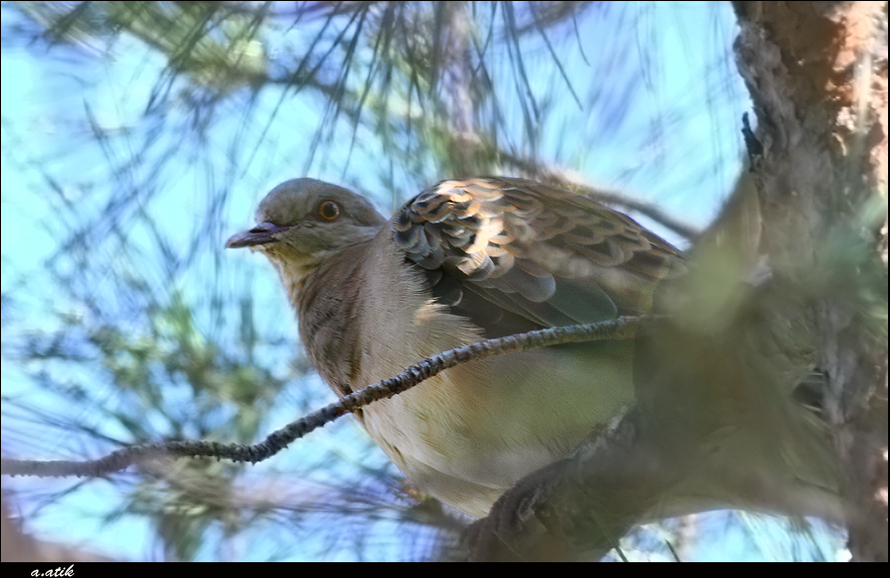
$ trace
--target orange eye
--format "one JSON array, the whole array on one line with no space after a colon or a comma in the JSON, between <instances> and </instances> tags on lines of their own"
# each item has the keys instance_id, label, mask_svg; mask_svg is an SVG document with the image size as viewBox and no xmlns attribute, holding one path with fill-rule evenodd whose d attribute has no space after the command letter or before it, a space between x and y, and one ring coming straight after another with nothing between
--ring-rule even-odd
<instances>
[{"instance_id":1,"label":"orange eye","mask_svg":"<svg viewBox=\"0 0 890 578\"><path fill-rule=\"evenodd\" d=\"M334 221L340 216L340 208L334 201L327 200L320 203L317 210L317 215L320 220L327 221Z\"/></svg>"}]
</instances>

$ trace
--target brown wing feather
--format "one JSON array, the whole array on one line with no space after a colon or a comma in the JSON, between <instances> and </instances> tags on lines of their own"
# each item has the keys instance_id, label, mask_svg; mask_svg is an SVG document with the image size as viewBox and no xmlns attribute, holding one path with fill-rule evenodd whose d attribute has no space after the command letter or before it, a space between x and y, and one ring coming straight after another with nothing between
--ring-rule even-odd
<instances>
[{"instance_id":1,"label":"brown wing feather","mask_svg":"<svg viewBox=\"0 0 890 578\"><path fill-rule=\"evenodd\" d=\"M407 203L394 218L394 237L410 261L427 271L434 294L460 314L468 316L491 336L544 327L605 320L624 314L639 314L650 310L654 287L683 258L678 250L624 215L576 194L528 180L512 178L480 178L461 181L447 180L425 191Z\"/></svg>"}]
</instances>

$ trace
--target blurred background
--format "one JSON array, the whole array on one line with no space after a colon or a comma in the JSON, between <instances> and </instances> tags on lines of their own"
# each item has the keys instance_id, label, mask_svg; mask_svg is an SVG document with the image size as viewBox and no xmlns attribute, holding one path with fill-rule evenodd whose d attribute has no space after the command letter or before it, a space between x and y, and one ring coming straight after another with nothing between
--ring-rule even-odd
<instances>
[{"instance_id":1,"label":"blurred background","mask_svg":"<svg viewBox=\"0 0 890 578\"><path fill-rule=\"evenodd\" d=\"M616 205L681 247L716 216L742 167L741 116L750 106L731 53L736 21L728 2L2 2L2 101L2 456L24 459L88 459L134 443L178 439L250 443L336 398L305 361L292 312L276 274L264 257L223 249L229 235L250 226L259 200L281 180L307 175L340 184L366 195L385 214L439 179L486 175L520 176L608 192ZM3 478L3 498L15 523L46 547L68 555L123 560L424 560L446 556L468 519L418 494L350 417L310 434L267 462L248 466L208 460L158 461L99 479ZM845 560L844 536L816 522L718 511L649 525L624 538L621 551L630 560Z\"/></svg>"}]
</instances>

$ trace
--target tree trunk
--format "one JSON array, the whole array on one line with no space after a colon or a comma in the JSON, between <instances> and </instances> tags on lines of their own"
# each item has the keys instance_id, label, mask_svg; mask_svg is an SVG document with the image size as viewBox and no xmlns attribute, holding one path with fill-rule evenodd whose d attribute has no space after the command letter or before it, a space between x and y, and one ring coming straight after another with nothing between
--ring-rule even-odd
<instances>
[{"instance_id":1,"label":"tree trunk","mask_svg":"<svg viewBox=\"0 0 890 578\"><path fill-rule=\"evenodd\" d=\"M760 170L764 228L762 242L771 259L803 259L817 267L832 258L823 252L835 250L825 236L864 225L871 258L881 263L886 276L887 256L887 225L885 211L878 223L870 222L861 212L872 196L882 196L881 204L886 211L887 172L887 4L883 2L740 2L735 4L742 30L736 44L740 70L748 83L766 148ZM832 428L843 479L842 492L853 560L887 560L887 335L870 331L854 292L868 291L866 272L849 269L853 277L841 280L840 293L827 296L813 311L822 338L818 351L818 366L827 373L829 385L825 401L826 416Z\"/></svg>"},{"instance_id":2,"label":"tree trunk","mask_svg":"<svg viewBox=\"0 0 890 578\"><path fill-rule=\"evenodd\" d=\"M666 492L689 476L721 430L753 424L783 432L804 429L811 438L798 457L805 462L821 450L809 424L775 424L792 418L780 411L783 400L774 396L782 383L816 370L825 377L818 405L830 431L822 445L836 471L841 517L848 529L853 560L887 560L887 50L887 4L882 2L736 2L740 31L736 46L739 69L750 90L757 119L756 133L747 133L752 166L712 231L696 249L698 271L684 288L690 303L669 309L685 318L669 327L671 349L661 352L662 363L638 387L636 407L616 427L571 458L524 479L498 502L487 519L478 522L469 538L474 559L558 559L603 556L633 524L653 515ZM752 508L795 514L818 513L832 518L835 510L814 511L808 496L776 495L775 488L752 476L749 484L725 485L712 496L718 501L741 491ZM706 277L719 264L757 287L727 314L729 297L710 311L708 305L720 291L721 281ZM702 312L726 314L720 333L716 321L704 331L689 331ZM803 464L806 471L820 470L820 464Z\"/></svg>"}]
</instances>

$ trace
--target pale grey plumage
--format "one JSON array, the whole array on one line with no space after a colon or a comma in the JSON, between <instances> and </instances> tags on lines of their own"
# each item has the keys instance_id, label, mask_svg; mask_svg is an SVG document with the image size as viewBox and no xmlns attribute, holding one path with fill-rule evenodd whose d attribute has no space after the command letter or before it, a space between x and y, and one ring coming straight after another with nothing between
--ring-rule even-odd
<instances>
[{"instance_id":1,"label":"pale grey plumage","mask_svg":"<svg viewBox=\"0 0 890 578\"><path fill-rule=\"evenodd\" d=\"M488 178L443 182L412 199L390 222L382 218L363 198L339 187L311 179L296 179L279 185L264 199L257 213L258 227L231 237L228 247L248 247L265 253L278 269L299 317L301 337L317 370L340 396L395 374L411 364L452 347L489 337L549 326L613 318L620 313L639 313L649 310L653 288L679 258L675 249L625 216L582 197L528 180ZM631 341L551 348L503 356L458 366L394 398L367 406L359 417L373 438L418 487L473 517L484 516L495 499L519 478L567 454L598 424L616 415L633 401Z\"/></svg>"}]
</instances>

